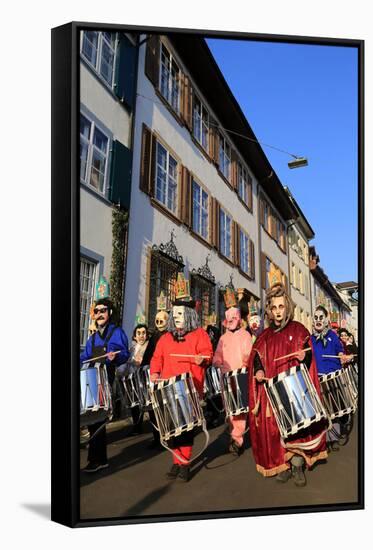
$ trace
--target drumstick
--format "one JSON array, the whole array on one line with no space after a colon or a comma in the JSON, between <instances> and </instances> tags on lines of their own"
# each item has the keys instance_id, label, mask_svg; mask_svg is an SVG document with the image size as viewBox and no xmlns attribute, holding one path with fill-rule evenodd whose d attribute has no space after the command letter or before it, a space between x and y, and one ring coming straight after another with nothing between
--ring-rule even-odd
<instances>
[{"instance_id":1,"label":"drumstick","mask_svg":"<svg viewBox=\"0 0 373 550\"><path fill-rule=\"evenodd\" d=\"M111 352L110 352L106 354L96 357L91 357L93 358L83 361L82 360L82 364L92 362L98 359L101 359L106 357L111 353L117 354L121 352L123 350L117 350L119 351Z\"/></svg>"},{"instance_id":2,"label":"drumstick","mask_svg":"<svg viewBox=\"0 0 373 550\"><path fill-rule=\"evenodd\" d=\"M286 355L279 357L275 358L274 361L276 361L290 357L294 355L298 354L298 353L303 351L304 352L309 351L313 348L310 347L308 348L301 349Z\"/></svg>"},{"instance_id":3,"label":"drumstick","mask_svg":"<svg viewBox=\"0 0 373 550\"><path fill-rule=\"evenodd\" d=\"M333 358L339 358L342 356L336 355L322 355L322 357ZM345 354L348 355L357 356L357 354Z\"/></svg>"},{"instance_id":4,"label":"drumstick","mask_svg":"<svg viewBox=\"0 0 373 550\"><path fill-rule=\"evenodd\" d=\"M171 352L170 356L175 357L186 357L195 358L193 357L200 355L198 354L193 354L195 355L189 354L172 354ZM206 356L203 355L199 356L205 359L210 359L210 356Z\"/></svg>"}]
</instances>

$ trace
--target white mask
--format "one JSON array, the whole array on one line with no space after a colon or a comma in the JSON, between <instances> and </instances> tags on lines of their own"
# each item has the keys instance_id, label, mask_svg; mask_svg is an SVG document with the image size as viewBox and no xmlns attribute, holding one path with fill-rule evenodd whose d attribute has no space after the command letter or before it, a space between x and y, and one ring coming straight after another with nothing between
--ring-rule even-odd
<instances>
[{"instance_id":1,"label":"white mask","mask_svg":"<svg viewBox=\"0 0 373 550\"><path fill-rule=\"evenodd\" d=\"M183 329L185 326L185 306L173 306L172 313L174 321L174 323L177 329Z\"/></svg>"}]
</instances>

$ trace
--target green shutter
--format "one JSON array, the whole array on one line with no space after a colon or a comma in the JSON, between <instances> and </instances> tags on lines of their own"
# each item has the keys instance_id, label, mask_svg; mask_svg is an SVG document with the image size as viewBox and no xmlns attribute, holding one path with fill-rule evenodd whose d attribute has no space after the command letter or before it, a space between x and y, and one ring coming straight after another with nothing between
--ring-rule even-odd
<instances>
[{"instance_id":1,"label":"green shutter","mask_svg":"<svg viewBox=\"0 0 373 550\"><path fill-rule=\"evenodd\" d=\"M125 102L128 107L132 109L134 105L135 96L136 74L136 63L137 49L129 40L125 35L120 35L117 50L117 55L115 73L115 78L114 91L120 101Z\"/></svg>"},{"instance_id":2,"label":"green shutter","mask_svg":"<svg viewBox=\"0 0 373 550\"><path fill-rule=\"evenodd\" d=\"M131 186L132 166L132 151L130 150L119 141L114 141L113 144L111 167L109 198L113 203L125 209L129 209L130 203Z\"/></svg>"}]
</instances>

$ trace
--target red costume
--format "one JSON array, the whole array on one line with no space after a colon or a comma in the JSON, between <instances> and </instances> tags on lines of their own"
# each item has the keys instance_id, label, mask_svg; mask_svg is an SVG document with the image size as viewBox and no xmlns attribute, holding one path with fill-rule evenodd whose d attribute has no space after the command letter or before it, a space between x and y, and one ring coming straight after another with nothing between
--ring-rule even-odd
<instances>
[{"instance_id":1,"label":"red costume","mask_svg":"<svg viewBox=\"0 0 373 550\"><path fill-rule=\"evenodd\" d=\"M274 328L267 328L259 337L253 346L249 361L249 399L250 411L249 418L252 449L258 472L266 477L276 475L290 468L289 460L295 455L303 456L308 467L318 460L327 458L325 435L321 435L325 426L320 423L313 424L309 428L282 442L273 411L268 400L263 383L258 383L254 377L255 373L255 357L258 356L266 377L271 378L293 366L299 365L300 361L292 357L275 362L274 359L305 348L312 347L309 331L302 324L291 320L283 329L275 332ZM313 357L308 371L318 394L320 391L316 363ZM285 448L286 443L309 442L314 441L315 443L311 450L297 449L292 447L291 451Z\"/></svg>"},{"instance_id":2,"label":"red costume","mask_svg":"<svg viewBox=\"0 0 373 550\"><path fill-rule=\"evenodd\" d=\"M158 342L150 364L150 375L157 374L159 378L167 379L174 376L187 372L191 372L197 392L202 396L205 373L205 367L211 363L213 353L212 344L206 331L201 328L198 328L190 332L186 333L181 341L177 341L170 332L163 335ZM192 444L186 444L174 448L185 460L189 461L192 453ZM194 362L192 357L179 357L171 356L171 354L198 355L206 356L209 358L203 360L202 364L198 365ZM178 460L173 454L174 464L183 464L183 462ZM189 432L185 435L184 440L191 434ZM180 436L174 440L183 438Z\"/></svg>"}]
</instances>

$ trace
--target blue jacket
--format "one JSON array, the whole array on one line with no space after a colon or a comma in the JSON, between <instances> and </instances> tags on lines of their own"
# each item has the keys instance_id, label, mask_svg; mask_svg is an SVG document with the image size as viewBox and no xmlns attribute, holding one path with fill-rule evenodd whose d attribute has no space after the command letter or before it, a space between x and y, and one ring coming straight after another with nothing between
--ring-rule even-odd
<instances>
[{"instance_id":1,"label":"blue jacket","mask_svg":"<svg viewBox=\"0 0 373 550\"><path fill-rule=\"evenodd\" d=\"M324 355L337 355L340 353L344 353L343 346L338 336L330 329L326 335L326 346L324 347L322 340L316 340L315 335L311 335L314 355L316 362L318 374L321 375L328 374L342 368L340 359L336 358L321 357Z\"/></svg>"},{"instance_id":2,"label":"blue jacket","mask_svg":"<svg viewBox=\"0 0 373 550\"><path fill-rule=\"evenodd\" d=\"M88 339L84 350L80 355L80 363L89 359L92 358L92 350L93 336L95 339L95 346L103 346L107 335L114 328L110 338L106 344L107 349L105 353L121 350L115 357L114 361L110 361L108 358L104 361L106 365L118 366L126 362L129 356L128 344L128 340L126 335L122 328L109 323L102 335L102 337L98 331Z\"/></svg>"}]
</instances>

